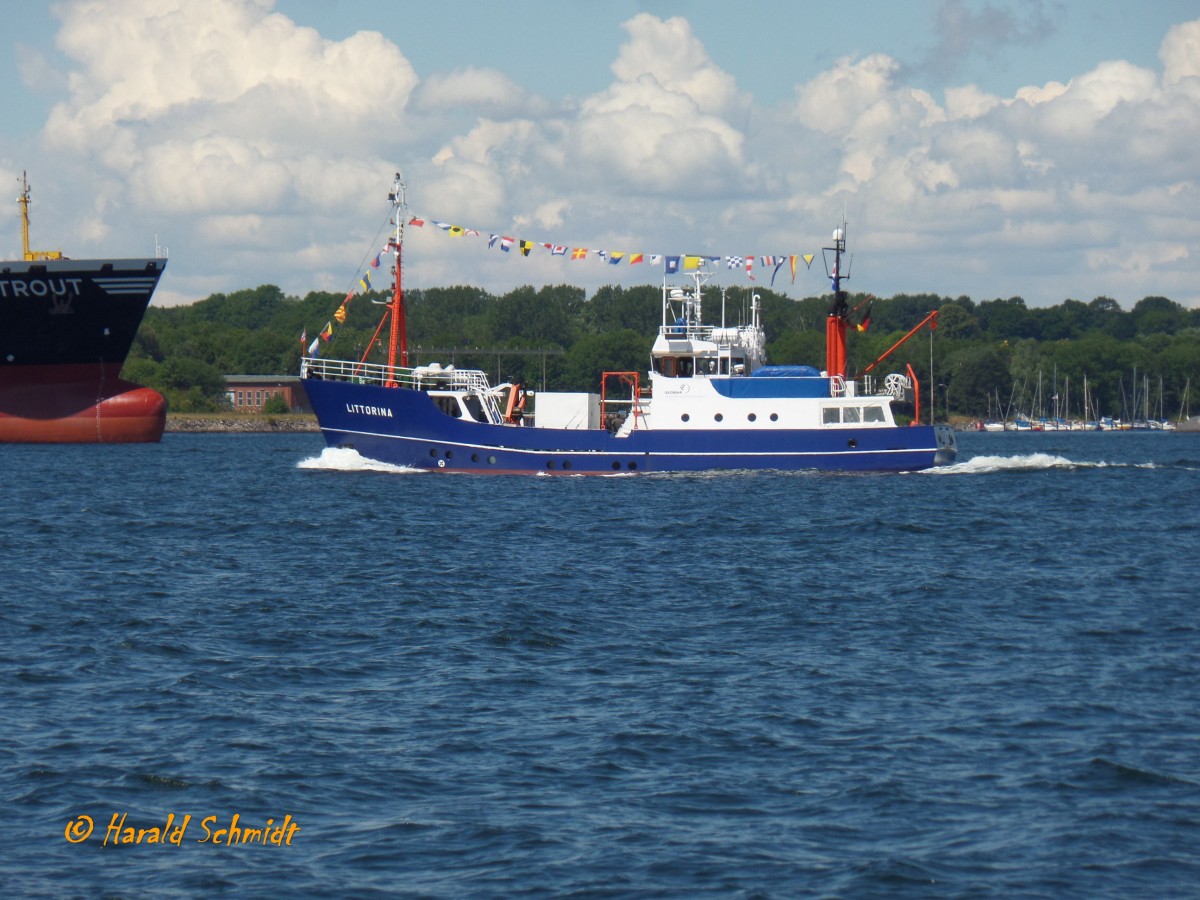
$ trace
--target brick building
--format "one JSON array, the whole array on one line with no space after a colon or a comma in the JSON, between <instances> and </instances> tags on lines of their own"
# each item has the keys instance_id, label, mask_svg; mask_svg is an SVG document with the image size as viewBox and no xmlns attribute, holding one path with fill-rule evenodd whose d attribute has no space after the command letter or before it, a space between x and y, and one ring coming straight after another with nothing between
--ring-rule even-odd
<instances>
[{"instance_id":1,"label":"brick building","mask_svg":"<svg viewBox=\"0 0 1200 900\"><path fill-rule=\"evenodd\" d=\"M298 376L226 375L225 379L226 385L226 396L232 410L236 412L261 412L265 403L274 395L279 394L285 399L291 412L311 414L312 410Z\"/></svg>"}]
</instances>

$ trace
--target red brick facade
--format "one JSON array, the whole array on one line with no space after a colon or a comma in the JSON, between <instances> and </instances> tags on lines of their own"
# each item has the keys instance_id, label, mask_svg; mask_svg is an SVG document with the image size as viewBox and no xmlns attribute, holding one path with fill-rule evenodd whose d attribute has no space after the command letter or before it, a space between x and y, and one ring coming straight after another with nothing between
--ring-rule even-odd
<instances>
[{"instance_id":1,"label":"red brick facade","mask_svg":"<svg viewBox=\"0 0 1200 900\"><path fill-rule=\"evenodd\" d=\"M311 413L311 407L298 377L294 376L243 376L227 375L225 379L226 383L226 397L231 409L236 412L261 412L265 403L276 394L282 395L291 412Z\"/></svg>"}]
</instances>

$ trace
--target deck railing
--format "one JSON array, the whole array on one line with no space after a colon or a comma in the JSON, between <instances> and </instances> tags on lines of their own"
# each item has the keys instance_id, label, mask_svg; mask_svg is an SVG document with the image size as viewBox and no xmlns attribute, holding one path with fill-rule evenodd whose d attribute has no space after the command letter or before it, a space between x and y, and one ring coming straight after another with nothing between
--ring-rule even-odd
<instances>
[{"instance_id":1,"label":"deck railing","mask_svg":"<svg viewBox=\"0 0 1200 900\"><path fill-rule=\"evenodd\" d=\"M431 390L458 391L477 396L484 409L487 420L497 425L504 419L499 407L498 391L492 388L483 370L433 366L401 367L347 360L303 358L301 368L301 378L348 382L382 387L393 386L417 390Z\"/></svg>"},{"instance_id":2,"label":"deck railing","mask_svg":"<svg viewBox=\"0 0 1200 900\"><path fill-rule=\"evenodd\" d=\"M347 360L303 358L301 374L303 378L348 381L356 383L384 386L391 384L414 389L430 389L469 390L485 392L490 389L486 374L480 370L432 366L403 367Z\"/></svg>"}]
</instances>

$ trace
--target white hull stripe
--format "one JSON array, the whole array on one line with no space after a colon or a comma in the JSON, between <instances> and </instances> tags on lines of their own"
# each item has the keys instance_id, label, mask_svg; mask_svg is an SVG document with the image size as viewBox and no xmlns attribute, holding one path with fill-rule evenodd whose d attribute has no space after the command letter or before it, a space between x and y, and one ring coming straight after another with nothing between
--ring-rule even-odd
<instances>
[{"instance_id":1,"label":"white hull stripe","mask_svg":"<svg viewBox=\"0 0 1200 900\"><path fill-rule=\"evenodd\" d=\"M94 279L98 286L108 294L125 295L146 294L153 290L157 281L157 276L132 276L119 278L115 277L98 277Z\"/></svg>"}]
</instances>

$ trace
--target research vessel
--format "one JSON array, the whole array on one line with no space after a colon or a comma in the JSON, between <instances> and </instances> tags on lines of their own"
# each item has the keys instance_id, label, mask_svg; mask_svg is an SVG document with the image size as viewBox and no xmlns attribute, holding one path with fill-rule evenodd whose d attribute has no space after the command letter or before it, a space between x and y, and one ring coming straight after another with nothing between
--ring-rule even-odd
<instances>
[{"instance_id":1,"label":"research vessel","mask_svg":"<svg viewBox=\"0 0 1200 900\"><path fill-rule=\"evenodd\" d=\"M616 474L740 470L915 471L955 460L956 436L948 425L895 422L892 403L910 398L920 419L919 385L913 372L874 376L875 363L855 379L847 375L846 338L850 316L844 282L845 226L836 229L825 259L833 292L826 324L826 368L768 365L758 299L751 303L748 321L737 326L707 322L704 292L707 276L695 271L688 283L662 285L662 319L646 371L605 372L595 392L535 392L517 384L492 385L484 371L435 364L409 365L402 276L404 187L398 176L392 194L394 234L387 243L393 259L388 352L384 362L368 362L370 347L360 360L323 358L311 352L302 359L302 381L328 447L353 449L363 457L403 467L449 473ZM907 335L936 322L936 311Z\"/></svg>"}]
</instances>

